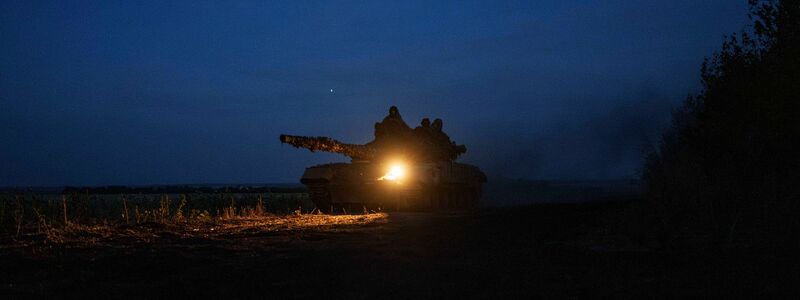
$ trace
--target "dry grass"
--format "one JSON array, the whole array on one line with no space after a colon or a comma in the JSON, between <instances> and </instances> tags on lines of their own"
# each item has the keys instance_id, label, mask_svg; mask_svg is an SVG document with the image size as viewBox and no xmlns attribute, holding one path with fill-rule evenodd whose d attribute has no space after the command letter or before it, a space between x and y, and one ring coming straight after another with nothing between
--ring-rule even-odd
<instances>
[{"instance_id":1,"label":"dry grass","mask_svg":"<svg viewBox=\"0 0 800 300\"><path fill-rule=\"evenodd\" d=\"M80 194L65 195L5 194L0 196L0 248L13 247L24 247L41 250L65 247L79 247L101 245L121 245L133 243L152 243L166 239L199 238L228 238L242 234L258 234L281 231L314 229L321 230L346 226L372 224L384 222L387 215L380 213L349 215L326 215L312 209L300 202L289 202L279 196L258 194L248 195L221 194L163 195L117 195L111 196Z\"/></svg>"},{"instance_id":2,"label":"dry grass","mask_svg":"<svg viewBox=\"0 0 800 300\"><path fill-rule=\"evenodd\" d=\"M39 253L58 248L75 248L101 246L122 247L152 243L170 243L182 240L206 239L211 240L228 239L246 236L254 236L285 231L306 231L313 230L320 231L345 229L350 226L359 226L381 224L387 222L387 216L384 212L360 215L336 215L314 214L286 215L269 215L245 217L219 218L206 222L161 223L151 222L129 225L123 223L86 225L72 224L60 227L43 227L0 242L0 248L27 248Z\"/></svg>"},{"instance_id":3,"label":"dry grass","mask_svg":"<svg viewBox=\"0 0 800 300\"><path fill-rule=\"evenodd\" d=\"M380 224L386 222L388 216L384 213L371 213L373 214L355 215L341 215L307 214L282 216L272 215L257 217L236 218L217 222L213 224L204 224L208 226L195 226L191 228L195 232L203 232L207 235L215 235L219 236L234 235L241 233L266 232L298 230L307 230L311 229L322 230L336 228L345 228L348 226L357 225Z\"/></svg>"}]
</instances>

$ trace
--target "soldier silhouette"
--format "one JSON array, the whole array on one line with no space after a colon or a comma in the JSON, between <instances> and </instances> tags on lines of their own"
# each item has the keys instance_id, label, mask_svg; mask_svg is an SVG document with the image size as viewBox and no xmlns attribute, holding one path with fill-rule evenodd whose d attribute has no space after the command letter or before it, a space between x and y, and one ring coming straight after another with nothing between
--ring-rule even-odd
<instances>
[{"instance_id":1,"label":"soldier silhouette","mask_svg":"<svg viewBox=\"0 0 800 300\"><path fill-rule=\"evenodd\" d=\"M400 146L408 143L411 138L413 138L413 131L405 122L402 118L396 105L389 108L389 114L380 122L375 124L375 140L371 143L386 146L393 144L399 146Z\"/></svg>"}]
</instances>

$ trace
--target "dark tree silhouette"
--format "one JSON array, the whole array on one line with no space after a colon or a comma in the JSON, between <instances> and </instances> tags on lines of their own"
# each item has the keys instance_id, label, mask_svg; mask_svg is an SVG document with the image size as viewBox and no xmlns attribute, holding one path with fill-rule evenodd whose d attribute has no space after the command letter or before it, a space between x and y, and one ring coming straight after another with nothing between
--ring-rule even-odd
<instances>
[{"instance_id":1,"label":"dark tree silhouette","mask_svg":"<svg viewBox=\"0 0 800 300\"><path fill-rule=\"evenodd\" d=\"M659 147L647 155L643 175L647 197L655 207L660 221L662 237L671 240L687 236L706 237L716 245L728 245L732 243L783 240L797 246L800 223L800 1L780 0L766 1L750 0L752 26L728 38L720 51L705 60L702 66L702 91L697 95L689 97L682 106L673 113L672 127L663 134Z\"/></svg>"}]
</instances>

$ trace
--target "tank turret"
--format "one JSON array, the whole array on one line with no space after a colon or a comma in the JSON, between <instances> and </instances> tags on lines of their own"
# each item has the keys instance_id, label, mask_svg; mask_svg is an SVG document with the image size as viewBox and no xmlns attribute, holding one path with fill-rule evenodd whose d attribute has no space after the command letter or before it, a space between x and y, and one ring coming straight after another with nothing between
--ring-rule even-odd
<instances>
[{"instance_id":1,"label":"tank turret","mask_svg":"<svg viewBox=\"0 0 800 300\"><path fill-rule=\"evenodd\" d=\"M298 148L304 148L313 152L320 151L342 154L348 156L355 161L372 161L390 157L394 158L401 157L405 160L411 160L417 162L454 161L457 157L466 152L466 147L451 141L448 135L443 132L441 119L436 119L432 126L427 118L423 119L420 126L412 129L405 123L396 107L392 106L383 121L375 124L375 139L367 144L349 144L327 137L312 137L280 134L280 141Z\"/></svg>"}]
</instances>

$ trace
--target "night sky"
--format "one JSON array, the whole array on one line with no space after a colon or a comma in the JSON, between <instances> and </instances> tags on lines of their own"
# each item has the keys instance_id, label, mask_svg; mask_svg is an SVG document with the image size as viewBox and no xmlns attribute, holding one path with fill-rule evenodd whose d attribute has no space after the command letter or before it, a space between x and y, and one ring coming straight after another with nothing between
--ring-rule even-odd
<instances>
[{"instance_id":1,"label":"night sky","mask_svg":"<svg viewBox=\"0 0 800 300\"><path fill-rule=\"evenodd\" d=\"M423 117L442 118L450 138L469 147L460 161L479 165L490 178L567 179L636 178L643 146L656 142L659 129L669 125L669 112L699 87L699 70L702 59L717 50L726 35L742 29L747 22L746 0L621 1L528 1L511 4L460 1L448 4L436 1L348 2L311 3L296 1L277 3L171 3L135 1L57 2L46 4L30 1L1 1L0 13L0 186L297 182L305 166L332 161L348 161L344 156L295 149L278 141L278 134L323 135L360 144L372 140L374 122L382 120L391 105L397 105L406 121L415 127Z\"/></svg>"}]
</instances>

